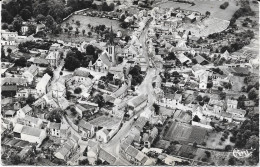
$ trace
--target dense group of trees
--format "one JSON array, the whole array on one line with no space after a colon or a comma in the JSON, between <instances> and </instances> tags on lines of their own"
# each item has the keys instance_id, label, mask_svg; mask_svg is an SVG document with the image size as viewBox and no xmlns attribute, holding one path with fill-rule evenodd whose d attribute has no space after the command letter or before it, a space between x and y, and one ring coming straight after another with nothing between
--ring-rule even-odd
<instances>
[{"instance_id":1,"label":"dense group of trees","mask_svg":"<svg viewBox=\"0 0 260 167\"><path fill-rule=\"evenodd\" d=\"M259 161L259 119L259 114L256 114L251 116L250 115L249 119L245 120L241 126L242 127L238 128L232 129L231 133L235 136L235 147L239 148L254 149L252 156L248 158L249 163L252 165L256 165Z\"/></svg>"},{"instance_id":2,"label":"dense group of trees","mask_svg":"<svg viewBox=\"0 0 260 167\"><path fill-rule=\"evenodd\" d=\"M141 84L141 83L143 80L143 76L141 74L141 67L137 65L136 64L133 68L132 66L129 72L130 75L132 75L132 80L131 82L133 86L135 86L139 84Z\"/></svg>"},{"instance_id":3,"label":"dense group of trees","mask_svg":"<svg viewBox=\"0 0 260 167\"><path fill-rule=\"evenodd\" d=\"M230 21L230 26L233 26L238 18L245 16L254 16L255 14L254 10L253 12L250 6L249 1L245 1L241 0L240 3L241 3L241 7L234 13Z\"/></svg>"},{"instance_id":4,"label":"dense group of trees","mask_svg":"<svg viewBox=\"0 0 260 167\"><path fill-rule=\"evenodd\" d=\"M19 42L18 48L20 52L29 53L29 49L30 50L34 48L38 49L49 50L49 49L52 44L52 42L40 42L30 41L26 41L28 42L20 43Z\"/></svg>"}]
</instances>

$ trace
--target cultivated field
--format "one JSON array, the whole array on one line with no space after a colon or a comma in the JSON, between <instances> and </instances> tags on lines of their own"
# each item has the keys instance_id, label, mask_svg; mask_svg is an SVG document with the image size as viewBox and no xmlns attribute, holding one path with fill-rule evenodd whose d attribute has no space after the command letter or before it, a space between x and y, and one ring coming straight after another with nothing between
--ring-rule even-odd
<instances>
[{"instance_id":1,"label":"cultivated field","mask_svg":"<svg viewBox=\"0 0 260 167\"><path fill-rule=\"evenodd\" d=\"M169 128L167 133L166 134L165 139L171 141L175 141L175 140L177 141L179 140L183 141L187 141L188 140L190 135L192 131L192 127L190 125L181 123L179 122L173 122Z\"/></svg>"}]
</instances>

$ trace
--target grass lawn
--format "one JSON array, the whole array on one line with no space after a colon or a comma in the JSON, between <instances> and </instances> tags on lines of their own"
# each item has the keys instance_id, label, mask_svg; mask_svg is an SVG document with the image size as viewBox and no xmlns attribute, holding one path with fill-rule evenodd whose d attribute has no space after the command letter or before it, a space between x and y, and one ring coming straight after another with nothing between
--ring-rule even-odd
<instances>
[{"instance_id":1,"label":"grass lawn","mask_svg":"<svg viewBox=\"0 0 260 167\"><path fill-rule=\"evenodd\" d=\"M88 36L88 32L90 32L90 29L88 26L89 23L92 26L105 25L105 26L110 28L112 24L112 27L115 34L118 30L122 31L123 35L129 32L127 30L120 27L120 22L116 20L111 20L107 18L94 17L81 15L73 15L68 19L62 23L61 22L61 27L64 28L66 28L66 23L69 23L73 28L72 32L74 32L78 27L80 34L79 32L79 36L75 36L75 35L76 34L72 33L71 37L68 37L68 34L64 32L61 34L60 34L57 36L50 34L48 34L48 38L55 40L62 40L66 42L76 42L76 43L84 41L89 42L95 39L96 39L97 36L98 35L93 32L91 32L93 34L90 36ZM74 23L77 21L80 21L80 26L78 26ZM82 32L83 28L85 31L85 35L83 36ZM71 21L74 20L74 22Z\"/></svg>"},{"instance_id":2,"label":"grass lawn","mask_svg":"<svg viewBox=\"0 0 260 167\"><path fill-rule=\"evenodd\" d=\"M179 7L183 9L198 11L204 14L208 11L211 13L211 17L215 17L220 19L229 20L230 20L234 12L239 9L239 6L236 6L236 1L227 1L229 2L229 6L224 10L219 8L221 7L218 7L226 1L206 0L208 1L194 1L195 5L193 6L190 5L190 4L174 2L170 1L169 2L158 5L159 6L163 8L168 8L172 7L175 8Z\"/></svg>"}]
</instances>

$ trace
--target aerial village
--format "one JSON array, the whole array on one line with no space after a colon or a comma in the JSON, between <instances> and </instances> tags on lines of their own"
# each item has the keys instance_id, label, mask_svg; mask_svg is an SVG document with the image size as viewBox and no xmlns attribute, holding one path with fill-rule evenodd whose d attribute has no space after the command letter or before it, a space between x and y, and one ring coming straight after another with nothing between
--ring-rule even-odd
<instances>
[{"instance_id":1,"label":"aerial village","mask_svg":"<svg viewBox=\"0 0 260 167\"><path fill-rule=\"evenodd\" d=\"M220 1L207 3L216 5L212 10L205 7L199 11L200 1L129 1L117 1L113 0L99 1L84 0L76 3L85 3L89 6L79 10L73 7L75 0L68 0L63 4L66 15L60 22L56 17L55 8L62 6L55 1L54 9L48 6L51 0L37 4L30 4L21 7L19 17L11 10L13 5L20 2L12 0L2 3L1 57L1 162L6 165L36 165L40 166L67 165L150 165L193 165L244 165L255 165L259 163L259 79L258 6L256 1ZM49 15L39 14L35 18L27 15L30 7L35 5L33 12L39 13L45 4L50 8ZM234 149L246 150L252 153L250 157L244 159L234 156ZM224 12L229 18L216 18L217 12ZM86 23L78 18L86 18L93 21Z\"/></svg>"}]
</instances>

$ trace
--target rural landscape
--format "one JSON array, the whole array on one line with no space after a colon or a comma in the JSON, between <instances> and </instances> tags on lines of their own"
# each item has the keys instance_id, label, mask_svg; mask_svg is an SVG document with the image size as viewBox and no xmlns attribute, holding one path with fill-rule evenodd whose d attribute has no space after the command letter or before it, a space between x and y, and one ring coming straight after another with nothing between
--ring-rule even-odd
<instances>
[{"instance_id":1,"label":"rural landscape","mask_svg":"<svg viewBox=\"0 0 260 167\"><path fill-rule=\"evenodd\" d=\"M259 166L259 2L254 0L85 0L4 0L1 3L1 165L24 166L93 166L97 165L124 166Z\"/></svg>"}]
</instances>

